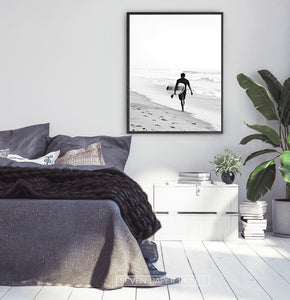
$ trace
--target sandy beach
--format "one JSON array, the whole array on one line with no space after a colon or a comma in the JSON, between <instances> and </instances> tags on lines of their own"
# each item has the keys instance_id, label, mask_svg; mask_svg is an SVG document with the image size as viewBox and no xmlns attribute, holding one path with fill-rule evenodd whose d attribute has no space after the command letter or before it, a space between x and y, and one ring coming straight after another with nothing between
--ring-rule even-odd
<instances>
[{"instance_id":1,"label":"sandy beach","mask_svg":"<svg viewBox=\"0 0 290 300\"><path fill-rule=\"evenodd\" d=\"M132 71L130 79L130 130L141 131L169 131L188 132L201 131L221 131L221 97L220 74L214 73L197 73L188 71L187 77L191 84L193 95L187 90L184 112L181 112L181 108L180 101L177 96L171 97L174 92L166 87L174 88L178 73L167 70L148 70L140 69Z\"/></svg>"},{"instance_id":2,"label":"sandy beach","mask_svg":"<svg viewBox=\"0 0 290 300\"><path fill-rule=\"evenodd\" d=\"M182 111L158 104L153 102L147 97L132 91L130 93L130 130L133 131L180 131L213 131L214 129L211 124L202 120L195 118L192 113Z\"/></svg>"}]
</instances>

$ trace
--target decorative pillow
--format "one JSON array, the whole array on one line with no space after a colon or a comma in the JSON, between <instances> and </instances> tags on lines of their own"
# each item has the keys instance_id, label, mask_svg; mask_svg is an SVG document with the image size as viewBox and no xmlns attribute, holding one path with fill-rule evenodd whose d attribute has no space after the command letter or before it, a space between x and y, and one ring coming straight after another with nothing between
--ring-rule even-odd
<instances>
[{"instance_id":1,"label":"decorative pillow","mask_svg":"<svg viewBox=\"0 0 290 300\"><path fill-rule=\"evenodd\" d=\"M9 148L11 152L21 156L26 157L30 159L39 157L45 155L48 143L49 133L49 123L43 124L35 125L14 130L0 131L0 149L4 149Z\"/></svg>"},{"instance_id":2,"label":"decorative pillow","mask_svg":"<svg viewBox=\"0 0 290 300\"><path fill-rule=\"evenodd\" d=\"M9 153L9 149L2 149L4 150L0 150L0 157L2 158L6 158L7 157Z\"/></svg>"},{"instance_id":3,"label":"decorative pillow","mask_svg":"<svg viewBox=\"0 0 290 300\"><path fill-rule=\"evenodd\" d=\"M80 136L76 137L72 137L63 135L58 135L50 140L48 147L48 152L55 151L60 149L60 156L63 156L67 151L75 149L79 149L95 143L100 142L104 159L106 166L113 166L118 168L123 171L129 154L131 141L131 136L113 137L107 136L85 137Z\"/></svg>"},{"instance_id":4,"label":"decorative pillow","mask_svg":"<svg viewBox=\"0 0 290 300\"><path fill-rule=\"evenodd\" d=\"M48 166L46 165L51 165L55 164L55 162L59 155L60 151L58 150L59 151L52 152L47 154L42 157L35 159L31 159L25 158L15 154L9 154L7 158L11 160L13 160L17 162L30 162L38 164Z\"/></svg>"},{"instance_id":5,"label":"decorative pillow","mask_svg":"<svg viewBox=\"0 0 290 300\"><path fill-rule=\"evenodd\" d=\"M57 159L55 163L73 165L105 165L105 164L102 152L101 145L99 142L96 143L83 148L74 150L70 150L63 156Z\"/></svg>"}]
</instances>

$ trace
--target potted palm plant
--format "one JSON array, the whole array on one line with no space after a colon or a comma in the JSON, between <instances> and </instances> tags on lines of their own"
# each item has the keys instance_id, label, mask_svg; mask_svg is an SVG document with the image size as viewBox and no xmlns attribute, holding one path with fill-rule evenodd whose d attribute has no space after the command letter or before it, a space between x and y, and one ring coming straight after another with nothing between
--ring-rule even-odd
<instances>
[{"instance_id":1,"label":"potted palm plant","mask_svg":"<svg viewBox=\"0 0 290 300\"><path fill-rule=\"evenodd\" d=\"M242 73L236 77L241 87L246 90L248 96L257 110L264 116L267 121L276 121L276 126L258 125L250 125L245 123L249 128L255 130L257 133L249 135L242 139L240 143L244 145L253 140L259 140L270 146L265 149L262 149L251 154L247 157L244 164L250 160L264 154L272 154L273 157L258 165L250 174L247 183L247 198L252 201L256 201L266 194L272 188L276 175L276 162L279 158L280 164L279 169L286 184L286 199L274 199L272 207L273 233L277 235L290 237L290 136L289 132L290 118L290 77L282 85L273 74L267 70L260 70L258 72L266 84L267 89Z\"/></svg>"},{"instance_id":2,"label":"potted palm plant","mask_svg":"<svg viewBox=\"0 0 290 300\"><path fill-rule=\"evenodd\" d=\"M234 153L229 149L227 148L223 151L226 153L222 154L217 154L214 158L212 162L210 162L211 164L215 166L216 170L215 171L216 175L220 173L223 182L227 184L232 184L235 178L235 175L240 174L241 174L239 170L242 166L243 165L242 160L242 158L238 155Z\"/></svg>"}]
</instances>

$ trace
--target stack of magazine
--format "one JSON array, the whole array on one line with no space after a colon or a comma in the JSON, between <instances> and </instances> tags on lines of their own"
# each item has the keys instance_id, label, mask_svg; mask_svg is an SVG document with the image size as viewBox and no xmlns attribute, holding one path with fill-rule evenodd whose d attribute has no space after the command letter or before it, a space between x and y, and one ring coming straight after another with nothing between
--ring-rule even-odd
<instances>
[{"instance_id":1,"label":"stack of magazine","mask_svg":"<svg viewBox=\"0 0 290 300\"><path fill-rule=\"evenodd\" d=\"M266 212L267 204L265 201L258 201L254 202L248 201L244 201L240 203L240 212L242 223L242 237L245 239L264 239L265 235L264 230L266 230L267 224L267 220L263 218Z\"/></svg>"},{"instance_id":2,"label":"stack of magazine","mask_svg":"<svg viewBox=\"0 0 290 300\"><path fill-rule=\"evenodd\" d=\"M211 174L208 172L179 172L179 176L178 181L179 184L201 184L199 185L206 184L211 184Z\"/></svg>"}]
</instances>

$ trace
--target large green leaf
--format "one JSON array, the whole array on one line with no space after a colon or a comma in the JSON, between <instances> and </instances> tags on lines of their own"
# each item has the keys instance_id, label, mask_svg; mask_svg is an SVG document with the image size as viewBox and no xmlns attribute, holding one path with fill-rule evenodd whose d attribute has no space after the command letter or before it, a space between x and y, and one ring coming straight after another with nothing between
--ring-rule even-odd
<instances>
[{"instance_id":1,"label":"large green leaf","mask_svg":"<svg viewBox=\"0 0 290 300\"><path fill-rule=\"evenodd\" d=\"M281 145L281 139L277 132L275 130L268 126L264 125L250 125L245 122L245 123L248 127L257 131L261 133L267 137L271 142L273 144L277 146L277 147Z\"/></svg>"},{"instance_id":2,"label":"large green leaf","mask_svg":"<svg viewBox=\"0 0 290 300\"><path fill-rule=\"evenodd\" d=\"M253 103L256 109L268 120L278 120L276 113L274 104L267 90L261 85L257 83L242 73L237 75L237 79L241 87L245 89L247 94Z\"/></svg>"},{"instance_id":3,"label":"large green leaf","mask_svg":"<svg viewBox=\"0 0 290 300\"><path fill-rule=\"evenodd\" d=\"M273 159L269 161L263 162L263 163L256 167L252 173L250 175L247 182L247 198L252 201L256 201L261 197L265 195L271 189L275 179L276 173L275 163Z\"/></svg>"},{"instance_id":4,"label":"large green leaf","mask_svg":"<svg viewBox=\"0 0 290 300\"><path fill-rule=\"evenodd\" d=\"M281 102L279 106L279 113L280 117L282 120L284 125L287 126L289 125L290 117L289 118L290 110L290 78L288 78L284 83L281 94Z\"/></svg>"},{"instance_id":5,"label":"large green leaf","mask_svg":"<svg viewBox=\"0 0 290 300\"><path fill-rule=\"evenodd\" d=\"M265 149L263 150L257 151L253 153L247 157L244 163L244 165L250 160L256 157L264 154L276 152L277 154L277 151L273 149Z\"/></svg>"},{"instance_id":6,"label":"large green leaf","mask_svg":"<svg viewBox=\"0 0 290 300\"><path fill-rule=\"evenodd\" d=\"M270 71L266 70L257 71L265 82L273 98L279 106L280 102L282 89L282 85L281 84L277 79Z\"/></svg>"},{"instance_id":7,"label":"large green leaf","mask_svg":"<svg viewBox=\"0 0 290 300\"><path fill-rule=\"evenodd\" d=\"M251 141L254 140L260 140L266 143L270 144L274 147L278 147L277 145L273 144L269 138L263 134L253 134L248 136L247 136L242 139L240 143L240 144L245 145Z\"/></svg>"},{"instance_id":8,"label":"large green leaf","mask_svg":"<svg viewBox=\"0 0 290 300\"><path fill-rule=\"evenodd\" d=\"M280 162L281 166L279 168L285 181L289 183L290 183L290 151L285 151L280 154Z\"/></svg>"}]
</instances>

